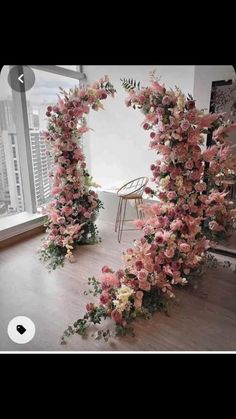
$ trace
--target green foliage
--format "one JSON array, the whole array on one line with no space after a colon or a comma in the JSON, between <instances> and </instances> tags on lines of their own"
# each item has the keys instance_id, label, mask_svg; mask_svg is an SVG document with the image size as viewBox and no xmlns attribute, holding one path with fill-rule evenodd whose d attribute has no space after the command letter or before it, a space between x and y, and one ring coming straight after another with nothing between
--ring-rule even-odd
<instances>
[{"instance_id":1,"label":"green foliage","mask_svg":"<svg viewBox=\"0 0 236 419\"><path fill-rule=\"evenodd\" d=\"M122 83L122 85L125 89L126 90L128 91L133 90L135 89L140 90L140 82L136 83L136 81L132 79L128 78L130 79L122 78L124 79L120 79Z\"/></svg>"},{"instance_id":2,"label":"green foliage","mask_svg":"<svg viewBox=\"0 0 236 419\"><path fill-rule=\"evenodd\" d=\"M39 250L40 255L39 259L45 263L48 270L50 272L55 269L59 267L63 267L64 265L65 258L66 252L66 248L54 245L52 242L46 249L40 249L40 252Z\"/></svg>"},{"instance_id":3,"label":"green foliage","mask_svg":"<svg viewBox=\"0 0 236 419\"><path fill-rule=\"evenodd\" d=\"M100 324L103 318L103 320L105 320L107 316L107 309L102 306L98 306L100 307L94 307L94 309L86 313L82 319L78 319L73 325L68 326L68 327L64 332L61 338L61 344L66 344L66 338L68 338L72 335L77 334L85 338L87 335L87 331L91 323L94 324ZM101 331L97 332L95 339L99 339L102 337L107 341L109 337L110 333L109 330L105 332Z\"/></svg>"},{"instance_id":4,"label":"green foliage","mask_svg":"<svg viewBox=\"0 0 236 419\"><path fill-rule=\"evenodd\" d=\"M91 288L93 289L89 289L89 291L84 291L84 295L93 294L91 295L96 296L102 293L102 289L100 281L95 278L96 277L90 277L92 278L88 278L88 285L93 287Z\"/></svg>"},{"instance_id":5,"label":"green foliage","mask_svg":"<svg viewBox=\"0 0 236 419\"><path fill-rule=\"evenodd\" d=\"M144 293L142 311L145 317L150 317L154 312L159 311L165 312L168 316L169 314L170 304L168 299L163 294L159 288L154 288L154 287L149 291Z\"/></svg>"}]
</instances>

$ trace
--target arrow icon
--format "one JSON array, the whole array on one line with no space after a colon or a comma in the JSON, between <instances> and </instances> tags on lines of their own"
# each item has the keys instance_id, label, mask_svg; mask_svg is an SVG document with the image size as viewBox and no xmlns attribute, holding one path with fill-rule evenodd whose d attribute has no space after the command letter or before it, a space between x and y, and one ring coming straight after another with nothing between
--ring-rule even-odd
<instances>
[{"instance_id":1,"label":"arrow icon","mask_svg":"<svg viewBox=\"0 0 236 419\"><path fill-rule=\"evenodd\" d=\"M24 76L23 72L18 78L18 79L23 85L24 81L22 79L23 75Z\"/></svg>"}]
</instances>

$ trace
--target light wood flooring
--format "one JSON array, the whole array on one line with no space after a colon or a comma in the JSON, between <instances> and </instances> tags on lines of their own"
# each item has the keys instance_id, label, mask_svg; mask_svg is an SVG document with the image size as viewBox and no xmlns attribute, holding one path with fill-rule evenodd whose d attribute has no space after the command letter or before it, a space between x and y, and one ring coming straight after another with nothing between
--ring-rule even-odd
<instances>
[{"instance_id":1,"label":"light wood flooring","mask_svg":"<svg viewBox=\"0 0 236 419\"><path fill-rule=\"evenodd\" d=\"M122 243L118 244L113 223L97 222L102 238L102 243L91 246L80 246L76 252L77 263L66 263L65 267L49 274L42 263L38 260L37 249L44 234L37 235L0 250L0 351L236 351L236 275L228 270L221 268L209 270L191 286L176 291L176 303L172 308L170 318L161 313L155 314L151 320L139 320L134 324L136 333L134 338L130 337L114 339L107 343L103 341L96 341L92 338L85 340L78 336L73 336L65 346L60 345L60 337L65 328L83 315L85 304L92 299L88 296L84 296L83 292L87 287L87 278L92 275L98 276L104 263L116 269L121 267L122 251L131 246L134 238L138 236L141 232L132 231L123 233ZM21 315L26 316L32 319L36 327L36 334L32 341L24 345L19 345L12 342L7 335L7 325L13 317ZM111 324L108 319L105 325Z\"/></svg>"}]
</instances>

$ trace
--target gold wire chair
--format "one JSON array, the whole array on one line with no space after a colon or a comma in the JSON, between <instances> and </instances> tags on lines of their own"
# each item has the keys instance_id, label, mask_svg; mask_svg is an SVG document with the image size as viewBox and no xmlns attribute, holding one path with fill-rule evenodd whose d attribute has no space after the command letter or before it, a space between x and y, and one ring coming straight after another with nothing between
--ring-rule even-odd
<instances>
[{"instance_id":1,"label":"gold wire chair","mask_svg":"<svg viewBox=\"0 0 236 419\"><path fill-rule=\"evenodd\" d=\"M128 200L135 200L135 206L138 218L141 219L143 218L143 213L137 206L143 203L142 194L143 196L144 189L148 182L148 177L140 177L130 181L118 189L117 194L119 198L119 201L117 213L115 225L115 233L118 229L118 241L120 243L123 231L132 230L135 229L128 229L124 230L123 227L125 221L133 221L131 220L125 220L126 208ZM123 209L123 214L121 213Z\"/></svg>"}]
</instances>

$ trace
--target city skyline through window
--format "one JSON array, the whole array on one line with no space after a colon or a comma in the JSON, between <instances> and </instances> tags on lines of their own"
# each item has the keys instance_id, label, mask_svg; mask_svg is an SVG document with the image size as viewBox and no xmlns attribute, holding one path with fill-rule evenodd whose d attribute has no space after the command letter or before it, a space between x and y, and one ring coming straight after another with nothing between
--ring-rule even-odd
<instances>
[{"instance_id":1,"label":"city skyline through window","mask_svg":"<svg viewBox=\"0 0 236 419\"><path fill-rule=\"evenodd\" d=\"M49 154L42 132L47 129L47 119L45 115L47 106L55 104L58 100L59 86L67 90L79 84L79 80L62 75L50 73L42 70L33 69L35 76L35 83L33 87L25 93L26 99L29 138L31 157L31 169L33 178L35 197L35 205L37 212L41 212L41 208L50 201L51 179L50 174L52 170L52 158ZM0 85L0 217L15 214L26 210L24 199L25 193L22 178L22 164L23 164L19 148L19 136L17 131L16 116L16 107L14 101L14 96L7 80L9 70L9 66L4 66L1 72Z\"/></svg>"}]
</instances>

